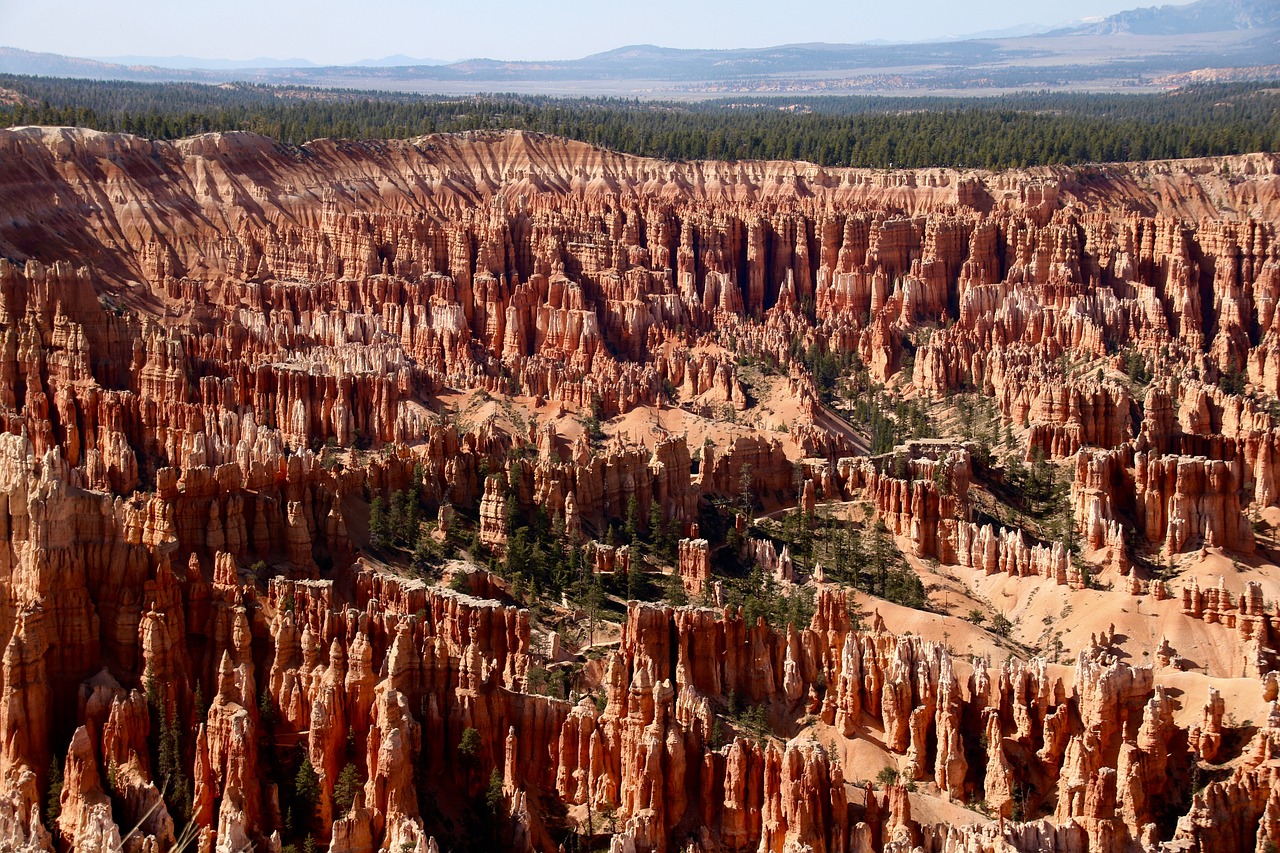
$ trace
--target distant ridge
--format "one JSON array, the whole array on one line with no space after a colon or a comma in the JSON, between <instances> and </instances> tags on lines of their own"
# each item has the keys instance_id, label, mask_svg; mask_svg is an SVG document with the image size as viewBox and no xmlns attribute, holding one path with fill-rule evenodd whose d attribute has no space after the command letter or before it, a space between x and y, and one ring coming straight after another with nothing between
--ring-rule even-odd
<instances>
[{"instance_id":1,"label":"distant ridge","mask_svg":"<svg viewBox=\"0 0 1280 853\"><path fill-rule=\"evenodd\" d=\"M1121 34L1144 35L1184 35L1235 30L1280 28L1280 0L1198 0L1190 4L1140 8L1111 15L1100 22L1077 27L1068 31L1080 35L1106 35Z\"/></svg>"},{"instance_id":2,"label":"distant ridge","mask_svg":"<svg viewBox=\"0 0 1280 853\"><path fill-rule=\"evenodd\" d=\"M483 57L448 63L398 54L342 66L321 66L304 59L236 60L131 56L89 59L0 47L0 73L143 82L253 83L459 95L499 92L548 95L612 95L649 98L703 98L729 95L938 94L993 94L1012 91L1157 91L1169 88L1173 80L1273 79L1280 48L1280 0L1198 0L1187 5L1134 9L1095 21L1046 31L1036 23L930 42L837 44L817 42L734 49L683 49L636 43L570 60L517 61Z\"/></svg>"},{"instance_id":3,"label":"distant ridge","mask_svg":"<svg viewBox=\"0 0 1280 853\"><path fill-rule=\"evenodd\" d=\"M144 80L153 79L185 79L186 75L177 69L163 69L150 66L130 66L90 59L64 56L59 54L32 52L10 47L0 47L0 72L42 76L79 77L97 79ZM159 77L163 72L172 72L171 76Z\"/></svg>"},{"instance_id":4,"label":"distant ridge","mask_svg":"<svg viewBox=\"0 0 1280 853\"><path fill-rule=\"evenodd\" d=\"M374 59L363 59L351 64L356 67L381 67L432 66L449 65L449 61L436 59L411 57L403 54L396 54Z\"/></svg>"},{"instance_id":5,"label":"distant ridge","mask_svg":"<svg viewBox=\"0 0 1280 853\"><path fill-rule=\"evenodd\" d=\"M300 68L317 67L316 63L304 58L295 58L283 59L262 57L246 60L237 60L221 58L205 58L177 55L173 56L133 56L89 57L89 60L111 65L189 70L205 69L210 70L227 70L261 68Z\"/></svg>"}]
</instances>

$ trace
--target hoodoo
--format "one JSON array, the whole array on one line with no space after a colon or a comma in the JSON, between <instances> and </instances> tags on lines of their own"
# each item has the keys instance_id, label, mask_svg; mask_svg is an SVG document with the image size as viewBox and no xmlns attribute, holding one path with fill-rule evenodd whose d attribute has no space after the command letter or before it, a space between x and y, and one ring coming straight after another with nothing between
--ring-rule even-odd
<instances>
[{"instance_id":1,"label":"hoodoo","mask_svg":"<svg viewBox=\"0 0 1280 853\"><path fill-rule=\"evenodd\" d=\"M0 131L0 851L434 851L452 849L664 851L1274 851L1280 836L1280 572L1272 561L1280 503L1280 163L1274 154L1004 171L836 169L795 162L659 162L530 132L481 132L382 142L320 141L297 147L238 131L165 142L69 128L25 127Z\"/></svg>"}]
</instances>

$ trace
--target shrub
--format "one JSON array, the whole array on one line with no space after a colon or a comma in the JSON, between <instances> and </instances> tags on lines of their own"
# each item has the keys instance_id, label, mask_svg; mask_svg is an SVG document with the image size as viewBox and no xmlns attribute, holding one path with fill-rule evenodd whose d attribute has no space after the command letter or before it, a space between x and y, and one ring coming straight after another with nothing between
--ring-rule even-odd
<instances>
[{"instance_id":1,"label":"shrub","mask_svg":"<svg viewBox=\"0 0 1280 853\"><path fill-rule=\"evenodd\" d=\"M878 772L876 779L883 786L888 787L897 784L899 777L899 770L890 766L886 766Z\"/></svg>"}]
</instances>

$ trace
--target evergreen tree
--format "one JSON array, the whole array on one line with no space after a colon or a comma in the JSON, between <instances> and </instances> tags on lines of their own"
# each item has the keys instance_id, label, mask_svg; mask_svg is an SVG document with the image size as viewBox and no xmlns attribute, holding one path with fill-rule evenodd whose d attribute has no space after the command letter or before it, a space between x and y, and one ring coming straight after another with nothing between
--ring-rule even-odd
<instances>
[{"instance_id":1,"label":"evergreen tree","mask_svg":"<svg viewBox=\"0 0 1280 853\"><path fill-rule=\"evenodd\" d=\"M459 743L458 750L460 754L469 759L477 759L482 743L478 730L473 727L467 727L463 732Z\"/></svg>"},{"instance_id":2,"label":"evergreen tree","mask_svg":"<svg viewBox=\"0 0 1280 853\"><path fill-rule=\"evenodd\" d=\"M638 501L634 494L629 497L627 504L623 532L624 539L632 545L634 551L639 543L639 523L638 518L639 514Z\"/></svg>"},{"instance_id":3,"label":"evergreen tree","mask_svg":"<svg viewBox=\"0 0 1280 853\"><path fill-rule=\"evenodd\" d=\"M158 760L158 777L167 792L166 798L176 827L180 830L190 818L193 805L191 783L183 769L180 736L180 728L176 719L176 710L169 708L169 712L161 726Z\"/></svg>"},{"instance_id":4,"label":"evergreen tree","mask_svg":"<svg viewBox=\"0 0 1280 853\"><path fill-rule=\"evenodd\" d=\"M650 501L648 516L648 528L649 538L655 552L664 557L669 549L665 525L663 524L662 509L655 495Z\"/></svg>"},{"instance_id":5,"label":"evergreen tree","mask_svg":"<svg viewBox=\"0 0 1280 853\"><path fill-rule=\"evenodd\" d=\"M749 463L743 465L740 472L738 490L739 511L748 521L754 517L754 508L756 500L753 487L754 479L753 467Z\"/></svg>"},{"instance_id":6,"label":"evergreen tree","mask_svg":"<svg viewBox=\"0 0 1280 853\"><path fill-rule=\"evenodd\" d=\"M891 541L887 528L882 519L877 519L873 527L869 559L871 571L879 584L880 595L884 598L888 585L888 578L890 570L893 566L896 549Z\"/></svg>"},{"instance_id":7,"label":"evergreen tree","mask_svg":"<svg viewBox=\"0 0 1280 853\"><path fill-rule=\"evenodd\" d=\"M266 728L271 729L273 728L278 716L275 704L268 689L264 686L261 690L258 704L260 721Z\"/></svg>"},{"instance_id":8,"label":"evergreen tree","mask_svg":"<svg viewBox=\"0 0 1280 853\"><path fill-rule=\"evenodd\" d=\"M415 507L420 507L423 500L423 487L425 480L425 470L420 462L416 462L412 470L411 480L408 490L411 499Z\"/></svg>"},{"instance_id":9,"label":"evergreen tree","mask_svg":"<svg viewBox=\"0 0 1280 853\"><path fill-rule=\"evenodd\" d=\"M633 566L627 571L626 584L626 596L629 601L641 600L641 583L642 579L637 566Z\"/></svg>"},{"instance_id":10,"label":"evergreen tree","mask_svg":"<svg viewBox=\"0 0 1280 853\"><path fill-rule=\"evenodd\" d=\"M501 816L501 811L505 798L503 790L503 780L502 775L496 767L491 773L485 796L485 804L494 816Z\"/></svg>"},{"instance_id":11,"label":"evergreen tree","mask_svg":"<svg viewBox=\"0 0 1280 853\"><path fill-rule=\"evenodd\" d=\"M294 779L294 795L293 804L295 808L295 819L298 823L296 828L300 831L306 831L314 818L321 793L319 778L308 756L304 756Z\"/></svg>"},{"instance_id":12,"label":"evergreen tree","mask_svg":"<svg viewBox=\"0 0 1280 853\"><path fill-rule=\"evenodd\" d=\"M334 788L334 814L338 817L348 814L362 785L358 768L353 762L347 762L340 774Z\"/></svg>"},{"instance_id":13,"label":"evergreen tree","mask_svg":"<svg viewBox=\"0 0 1280 853\"><path fill-rule=\"evenodd\" d=\"M688 596L684 588L684 585L678 571L673 571L667 578L665 597L670 604L677 607L686 605L688 602Z\"/></svg>"},{"instance_id":14,"label":"evergreen tree","mask_svg":"<svg viewBox=\"0 0 1280 853\"><path fill-rule=\"evenodd\" d=\"M951 470L950 457L946 456L939 460L935 463L933 481L940 495L949 495L951 490L951 480L950 476Z\"/></svg>"},{"instance_id":15,"label":"evergreen tree","mask_svg":"<svg viewBox=\"0 0 1280 853\"><path fill-rule=\"evenodd\" d=\"M388 519L388 531L392 540L396 543L412 550L416 547L419 534L420 524L418 503L413 493L405 490L397 490L392 496Z\"/></svg>"},{"instance_id":16,"label":"evergreen tree","mask_svg":"<svg viewBox=\"0 0 1280 853\"><path fill-rule=\"evenodd\" d=\"M989 98L883 97L809 97L804 116L778 109L787 102L765 98L752 107L718 101L664 105L605 99L496 96L461 99L401 93L328 90L320 98L285 87L67 80L0 75L0 87L19 92L25 102L0 106L0 123L70 125L169 139L214 130L251 130L294 144L322 137L405 138L427 133L503 127L538 130L641 155L678 159L801 159L832 166L913 167L948 165L997 168L1072 162L1101 162L1200 156L1277 149L1280 138L1280 99L1264 82L1191 86L1173 94L1133 95L1021 93ZM793 353L808 366L824 398L840 371L844 355L801 340ZM590 437L597 440L603 407L593 400ZM799 310L816 321L810 300L803 300ZM902 366L909 367L912 351L908 340Z\"/></svg>"},{"instance_id":17,"label":"evergreen tree","mask_svg":"<svg viewBox=\"0 0 1280 853\"><path fill-rule=\"evenodd\" d=\"M869 558L865 548L861 532L857 529L850 527L845 534L845 543L848 565L848 570L851 576L851 582L856 586L860 587L863 581L863 574L868 566Z\"/></svg>"},{"instance_id":18,"label":"evergreen tree","mask_svg":"<svg viewBox=\"0 0 1280 853\"><path fill-rule=\"evenodd\" d=\"M1028 475L1021 450L1015 446L1009 454L1006 460L1005 481L1016 491L1019 501L1023 497L1022 493L1026 490L1027 486ZM1012 445L1012 436L1009 441Z\"/></svg>"},{"instance_id":19,"label":"evergreen tree","mask_svg":"<svg viewBox=\"0 0 1280 853\"><path fill-rule=\"evenodd\" d=\"M375 548L382 548L390 544L391 535L390 530L387 507L382 497L379 495L374 497L370 505L369 528L369 541L371 546Z\"/></svg>"},{"instance_id":20,"label":"evergreen tree","mask_svg":"<svg viewBox=\"0 0 1280 853\"><path fill-rule=\"evenodd\" d=\"M51 760L49 772L49 784L44 815L46 828L55 829L61 812L60 797L63 785L63 769L62 764L56 757Z\"/></svg>"},{"instance_id":21,"label":"evergreen tree","mask_svg":"<svg viewBox=\"0 0 1280 853\"><path fill-rule=\"evenodd\" d=\"M582 606L588 618L589 644L594 644L594 636L596 621L600 618L604 598L603 591L598 575L593 574L590 580L586 583L582 596ZM639 571L638 566L633 566L629 571L628 576Z\"/></svg>"}]
</instances>

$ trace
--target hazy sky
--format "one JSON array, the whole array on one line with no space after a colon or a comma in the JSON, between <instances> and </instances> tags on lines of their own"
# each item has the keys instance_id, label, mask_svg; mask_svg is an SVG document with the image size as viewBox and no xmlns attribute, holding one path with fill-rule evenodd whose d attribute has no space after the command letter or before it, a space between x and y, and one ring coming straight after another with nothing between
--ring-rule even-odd
<instances>
[{"instance_id":1,"label":"hazy sky","mask_svg":"<svg viewBox=\"0 0 1280 853\"><path fill-rule=\"evenodd\" d=\"M876 39L915 40L1010 27L1022 23L1051 24L1155 3L1151 0L912 0L900 3L883 0L812 0L802 3L785 0L495 0L440 2L432 0L231 0L0 0L0 45L79 56L178 55L240 59L260 57L301 58L336 64L396 54L449 60L462 58L541 59L575 58L629 44L650 43L672 47L756 47L795 42L856 42Z\"/></svg>"}]
</instances>

